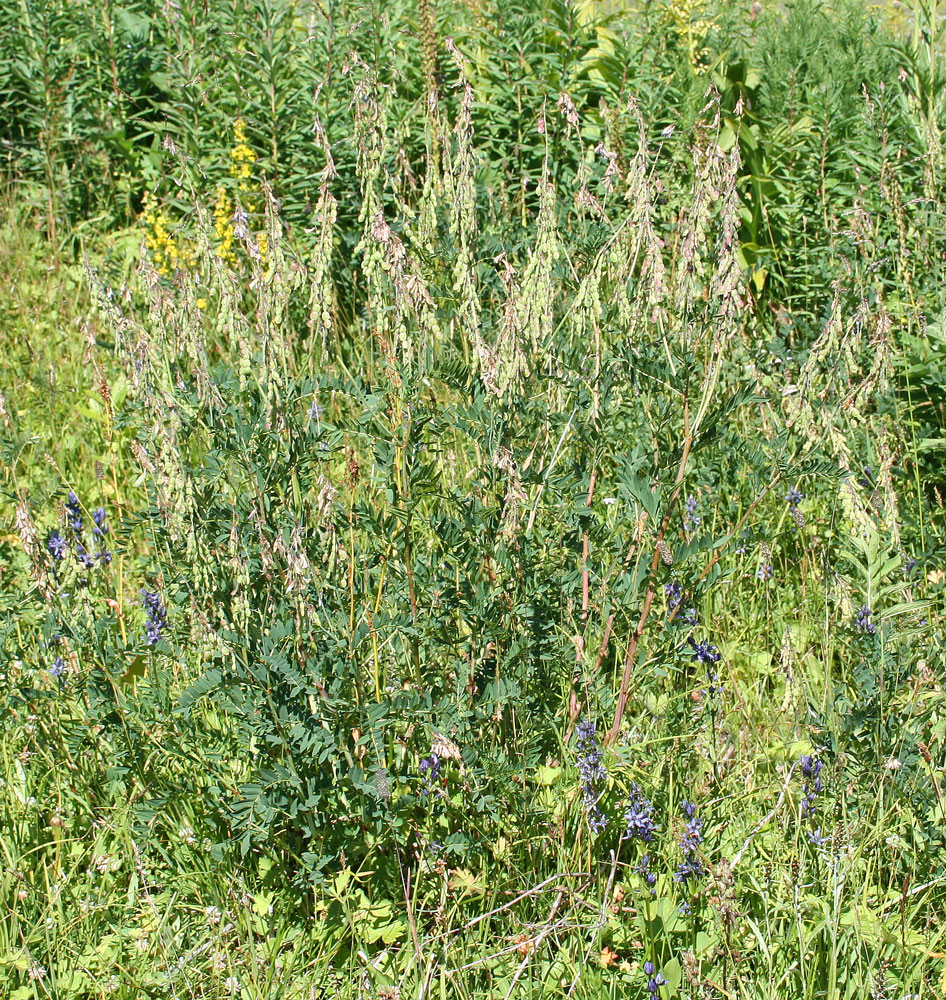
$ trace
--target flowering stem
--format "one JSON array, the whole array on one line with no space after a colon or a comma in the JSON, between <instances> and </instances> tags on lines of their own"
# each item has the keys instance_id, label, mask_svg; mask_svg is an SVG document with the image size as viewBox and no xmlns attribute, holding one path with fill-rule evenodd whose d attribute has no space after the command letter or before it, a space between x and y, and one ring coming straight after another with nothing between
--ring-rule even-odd
<instances>
[{"instance_id":1,"label":"flowering stem","mask_svg":"<svg viewBox=\"0 0 946 1000\"><path fill-rule=\"evenodd\" d=\"M737 536L739 532L752 513L765 497L770 492L777 486L782 477L782 473L778 472L773 479L759 494L746 510L724 541L717 546L708 563L698 578L700 582L707 576L718 561L727 543Z\"/></svg>"},{"instance_id":2,"label":"flowering stem","mask_svg":"<svg viewBox=\"0 0 946 1000\"><path fill-rule=\"evenodd\" d=\"M668 505L666 513L657 536L651 561L647 588L638 624L631 638L628 646L615 714L611 729L604 741L606 745L612 745L617 738L626 707L637 649L650 613L656 590L654 581L660 558L660 550L677 502L682 491L686 467L693 441L692 431L684 437L683 448L675 482L675 488Z\"/></svg>"},{"instance_id":3,"label":"flowering stem","mask_svg":"<svg viewBox=\"0 0 946 1000\"><path fill-rule=\"evenodd\" d=\"M587 527L583 534L582 571L582 618L583 624L587 621L589 605L589 573L588 564L590 548L589 533ZM590 507L592 502L596 483L597 473L592 470L586 502L586 507Z\"/></svg>"},{"instance_id":4,"label":"flowering stem","mask_svg":"<svg viewBox=\"0 0 946 1000\"><path fill-rule=\"evenodd\" d=\"M584 654L590 599L590 585L588 564L590 555L590 540L588 528L583 532L582 557L582 631L580 640L576 646L577 656L580 664ZM590 477L589 486L586 501L586 507L591 507L597 478L597 472L593 470Z\"/></svg>"},{"instance_id":5,"label":"flowering stem","mask_svg":"<svg viewBox=\"0 0 946 1000\"><path fill-rule=\"evenodd\" d=\"M614 615L612 612L609 616L606 622L604 633L598 652L594 666L593 673L596 674L603 660L606 653L613 625Z\"/></svg>"}]
</instances>

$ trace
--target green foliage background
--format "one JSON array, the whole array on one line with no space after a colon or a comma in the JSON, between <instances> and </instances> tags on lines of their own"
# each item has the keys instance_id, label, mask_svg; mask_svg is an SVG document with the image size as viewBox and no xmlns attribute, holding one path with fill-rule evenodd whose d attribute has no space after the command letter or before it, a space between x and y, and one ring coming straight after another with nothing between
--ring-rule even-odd
<instances>
[{"instance_id":1,"label":"green foliage background","mask_svg":"<svg viewBox=\"0 0 946 1000\"><path fill-rule=\"evenodd\" d=\"M894 997L943 995L943 477L943 19L932 0L888 12L859 5L545 2L128 4L25 1L0 5L0 139L5 159L0 383L2 750L0 996L481 996ZM593 720L606 774L584 790L574 729ZM700 815L699 880L679 880L686 800ZM658 831L643 844L624 836L629 796L651 801ZM111 554L88 568L62 503L72 489L82 502L83 543ZM824 762L814 815L803 809L802 754ZM168 613L158 642L148 643L141 591L155 592ZM610 821L596 832L585 809L589 795ZM92 510L103 506L109 533L92 536ZM69 543L62 560L47 545L55 530Z\"/></svg>"}]
</instances>

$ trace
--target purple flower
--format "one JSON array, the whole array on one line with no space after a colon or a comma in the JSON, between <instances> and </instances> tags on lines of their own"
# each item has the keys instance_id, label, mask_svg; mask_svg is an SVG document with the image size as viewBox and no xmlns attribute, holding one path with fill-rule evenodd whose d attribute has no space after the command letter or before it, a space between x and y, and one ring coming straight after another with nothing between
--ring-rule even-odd
<instances>
[{"instance_id":1,"label":"purple flower","mask_svg":"<svg viewBox=\"0 0 946 1000\"><path fill-rule=\"evenodd\" d=\"M692 660L704 663L714 663L721 661L721 655L716 647L710 644L708 640L697 643L691 635L687 640L693 649Z\"/></svg>"},{"instance_id":2,"label":"purple flower","mask_svg":"<svg viewBox=\"0 0 946 1000\"><path fill-rule=\"evenodd\" d=\"M665 598L667 602L668 609L672 611L676 610L679 606L682 600L683 595L678 581L672 581L664 585Z\"/></svg>"},{"instance_id":3,"label":"purple flower","mask_svg":"<svg viewBox=\"0 0 946 1000\"><path fill-rule=\"evenodd\" d=\"M597 804L601 794L598 789L599 784L607 779L607 773L602 762L602 755L596 735L595 723L588 719L583 719L576 728L576 739L577 766L582 785L582 798L589 828L595 834L605 828L609 820Z\"/></svg>"},{"instance_id":4,"label":"purple flower","mask_svg":"<svg viewBox=\"0 0 946 1000\"><path fill-rule=\"evenodd\" d=\"M92 513L93 520L95 526L92 532L98 537L102 537L109 532L109 528L106 522L106 513L104 507L98 507Z\"/></svg>"},{"instance_id":5,"label":"purple flower","mask_svg":"<svg viewBox=\"0 0 946 1000\"><path fill-rule=\"evenodd\" d=\"M657 892L654 888L656 881L656 875L650 869L650 855L645 853L640 860L639 864L635 867L634 871L643 877L647 885L650 887L652 896Z\"/></svg>"},{"instance_id":6,"label":"purple flower","mask_svg":"<svg viewBox=\"0 0 946 1000\"><path fill-rule=\"evenodd\" d=\"M692 494L687 497L686 504L686 514L683 520L684 529L689 532L693 531L701 524L701 517L697 516L698 501Z\"/></svg>"},{"instance_id":7,"label":"purple flower","mask_svg":"<svg viewBox=\"0 0 946 1000\"><path fill-rule=\"evenodd\" d=\"M653 840L658 828L654 821L652 803L644 797L639 787L636 783L631 786L628 804L625 812L626 830L622 839L639 839L645 842L649 842Z\"/></svg>"},{"instance_id":8,"label":"purple flower","mask_svg":"<svg viewBox=\"0 0 946 1000\"><path fill-rule=\"evenodd\" d=\"M759 580L764 582L770 580L773 573L773 569L771 565L767 563L763 563L756 569L756 576Z\"/></svg>"},{"instance_id":9,"label":"purple flower","mask_svg":"<svg viewBox=\"0 0 946 1000\"><path fill-rule=\"evenodd\" d=\"M702 819L696 816L696 805L685 801L680 804L686 820L684 837L681 841L681 847L685 852L692 853L696 851L702 841Z\"/></svg>"},{"instance_id":10,"label":"purple flower","mask_svg":"<svg viewBox=\"0 0 946 1000\"><path fill-rule=\"evenodd\" d=\"M686 819L684 833L679 843L680 847L684 854L684 859L678 867L674 874L674 880L685 885L690 879L698 880L704 876L705 871L698 855L698 851L702 841L702 819L696 815L696 804L683 800L680 807Z\"/></svg>"},{"instance_id":11,"label":"purple flower","mask_svg":"<svg viewBox=\"0 0 946 1000\"><path fill-rule=\"evenodd\" d=\"M752 536L752 532L750 528L744 528L739 532L740 544L735 550L737 554L744 555L748 553L748 544Z\"/></svg>"},{"instance_id":12,"label":"purple flower","mask_svg":"<svg viewBox=\"0 0 946 1000\"><path fill-rule=\"evenodd\" d=\"M83 524L81 514L81 506L78 498L74 491L69 490L65 504L70 520L70 525L75 536L77 537L81 536L83 529Z\"/></svg>"},{"instance_id":13,"label":"purple flower","mask_svg":"<svg viewBox=\"0 0 946 1000\"><path fill-rule=\"evenodd\" d=\"M817 777L820 773L823 767L823 762L812 755L802 755L799 762L803 775L807 778Z\"/></svg>"},{"instance_id":14,"label":"purple flower","mask_svg":"<svg viewBox=\"0 0 946 1000\"><path fill-rule=\"evenodd\" d=\"M871 635L875 634L876 629L871 620L871 611L868 605L864 604L860 608L855 621L855 626L857 630L863 633Z\"/></svg>"},{"instance_id":15,"label":"purple flower","mask_svg":"<svg viewBox=\"0 0 946 1000\"><path fill-rule=\"evenodd\" d=\"M423 795L428 795L434 790L434 786L438 783L441 771L441 760L436 753L431 753L428 758L422 758L419 763L419 768L423 781Z\"/></svg>"},{"instance_id":16,"label":"purple flower","mask_svg":"<svg viewBox=\"0 0 946 1000\"><path fill-rule=\"evenodd\" d=\"M89 569L93 568L95 564L95 557L89 553L87 551L80 541L76 541L75 559L81 563L84 568Z\"/></svg>"},{"instance_id":17,"label":"purple flower","mask_svg":"<svg viewBox=\"0 0 946 1000\"><path fill-rule=\"evenodd\" d=\"M695 856L689 856L680 864L674 873L674 880L684 885L691 879L698 881L705 875L705 871L699 859Z\"/></svg>"},{"instance_id":18,"label":"purple flower","mask_svg":"<svg viewBox=\"0 0 946 1000\"><path fill-rule=\"evenodd\" d=\"M67 544L58 531L51 531L47 544L48 551L57 561L63 558L67 550Z\"/></svg>"},{"instance_id":19,"label":"purple flower","mask_svg":"<svg viewBox=\"0 0 946 1000\"><path fill-rule=\"evenodd\" d=\"M65 664L62 657L57 657L49 670L51 676L58 679L61 678L65 670Z\"/></svg>"},{"instance_id":20,"label":"purple flower","mask_svg":"<svg viewBox=\"0 0 946 1000\"><path fill-rule=\"evenodd\" d=\"M657 996L659 990L662 986L667 985L668 981L657 971L655 966L651 961L646 961L643 966L644 973L648 978L648 982L647 987L652 996Z\"/></svg>"},{"instance_id":21,"label":"purple flower","mask_svg":"<svg viewBox=\"0 0 946 1000\"><path fill-rule=\"evenodd\" d=\"M803 787L803 796L801 802L802 811L804 816L809 817L813 815L817 809L816 802L817 797L823 789L822 780L820 776L823 766L823 762L812 755L803 755L799 761L802 774L805 780Z\"/></svg>"},{"instance_id":22,"label":"purple flower","mask_svg":"<svg viewBox=\"0 0 946 1000\"><path fill-rule=\"evenodd\" d=\"M143 589L141 593L143 605L146 611L146 631L144 637L148 645L156 645L163 637L163 633L167 626L167 612L161 601L160 596L155 592L150 592Z\"/></svg>"},{"instance_id":23,"label":"purple flower","mask_svg":"<svg viewBox=\"0 0 946 1000\"><path fill-rule=\"evenodd\" d=\"M786 495L786 500L791 508L796 508L805 495L796 488L791 486Z\"/></svg>"}]
</instances>

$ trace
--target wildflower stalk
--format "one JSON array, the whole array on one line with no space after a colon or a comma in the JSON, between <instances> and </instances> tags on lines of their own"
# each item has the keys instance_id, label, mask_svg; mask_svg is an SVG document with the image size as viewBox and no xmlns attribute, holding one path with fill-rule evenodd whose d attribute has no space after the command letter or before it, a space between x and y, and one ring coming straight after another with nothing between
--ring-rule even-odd
<instances>
[{"instance_id":1,"label":"wildflower stalk","mask_svg":"<svg viewBox=\"0 0 946 1000\"><path fill-rule=\"evenodd\" d=\"M613 724L605 740L606 745L612 744L617 738L626 707L636 653L650 614L656 592L655 578L666 534L682 491L689 457L701 425L709 411L709 405L715 389L722 360L722 351L718 350L711 369L704 378L701 390L701 396L695 419L691 423L688 400L684 394L683 403L684 435L682 451L671 497L655 542L649 571L647 588L638 624L628 646Z\"/></svg>"},{"instance_id":2,"label":"wildflower stalk","mask_svg":"<svg viewBox=\"0 0 946 1000\"><path fill-rule=\"evenodd\" d=\"M780 470L775 475L770 483L764 487L756 498L749 506L734 526L732 530L726 537L715 549L708 563L697 579L703 581L718 561L728 542L738 536L739 532L754 511L762 501L772 490L776 488L782 477Z\"/></svg>"},{"instance_id":3,"label":"wildflower stalk","mask_svg":"<svg viewBox=\"0 0 946 1000\"><path fill-rule=\"evenodd\" d=\"M589 559L590 555L590 543L589 532L587 526L583 534L582 555L582 610L581 617L583 625L581 640L577 651L580 659L584 651L590 600ZM590 508L593 498L597 477L597 473L593 470L590 477L589 487L586 499L586 507Z\"/></svg>"},{"instance_id":4,"label":"wildflower stalk","mask_svg":"<svg viewBox=\"0 0 946 1000\"><path fill-rule=\"evenodd\" d=\"M656 592L655 578L661 555L661 548L678 500L682 492L687 464L693 443L695 426L685 435L681 457L677 472L674 491L671 497L655 543L651 561L647 588L638 624L630 640L627 651L614 719L610 730L605 739L605 745L612 745L617 738L627 703L629 690L637 649L644 632ZM687 401L684 401L684 413L688 413Z\"/></svg>"},{"instance_id":5,"label":"wildflower stalk","mask_svg":"<svg viewBox=\"0 0 946 1000\"><path fill-rule=\"evenodd\" d=\"M436 27L436 15L432 0L418 0L417 10L421 40L422 72L429 105L435 106L438 94L437 79L437 55L438 47Z\"/></svg>"}]
</instances>

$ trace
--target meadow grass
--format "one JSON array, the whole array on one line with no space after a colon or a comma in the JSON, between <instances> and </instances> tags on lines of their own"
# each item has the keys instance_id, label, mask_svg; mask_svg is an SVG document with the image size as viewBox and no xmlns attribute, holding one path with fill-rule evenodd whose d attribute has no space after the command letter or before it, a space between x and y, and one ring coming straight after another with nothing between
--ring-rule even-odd
<instances>
[{"instance_id":1,"label":"meadow grass","mask_svg":"<svg viewBox=\"0 0 946 1000\"><path fill-rule=\"evenodd\" d=\"M43 71L2 92L5 138L17 150L0 219L4 352L0 359L2 690L0 997L844 997L936 997L946 993L943 629L944 226L937 5L911 7L907 35L856 8L733 9L688 3L522 7L508 3L353 9L246 3L196 19L196 6L99 12L48 3L16 38ZM48 117L62 87L90 100L66 127ZM202 109L182 84L200 72L220 104ZM72 46L50 47L38 24L73 24ZM97 106L96 66L125 103ZM128 127L98 139L94 128L122 113ZM82 188L95 165L108 164L100 190Z\"/></svg>"}]
</instances>

